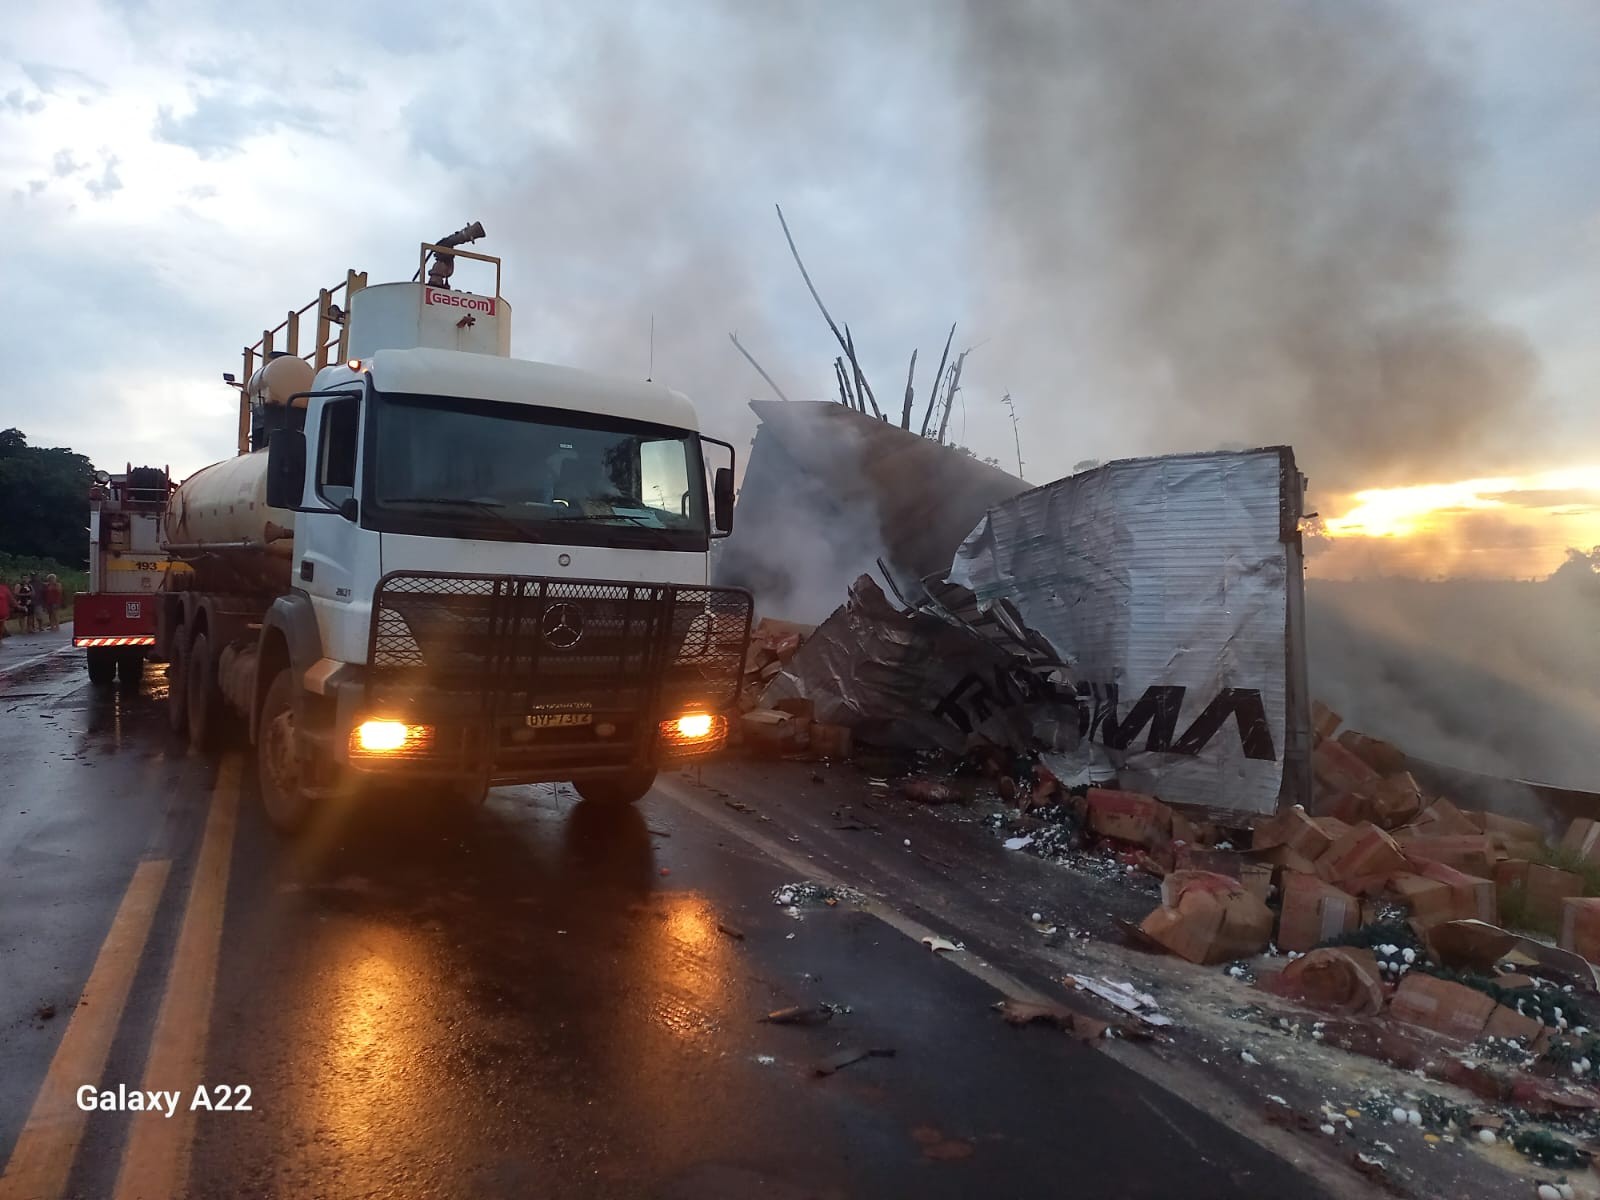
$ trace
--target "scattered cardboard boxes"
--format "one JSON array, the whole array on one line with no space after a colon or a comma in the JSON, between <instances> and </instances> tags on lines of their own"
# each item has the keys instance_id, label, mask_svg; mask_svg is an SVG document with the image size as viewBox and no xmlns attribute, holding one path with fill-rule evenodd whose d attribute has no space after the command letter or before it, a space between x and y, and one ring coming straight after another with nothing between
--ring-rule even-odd
<instances>
[{"instance_id":1,"label":"scattered cardboard boxes","mask_svg":"<svg viewBox=\"0 0 1600 1200\"><path fill-rule=\"evenodd\" d=\"M1257 955L1265 948L1273 930L1273 916L1270 909L1238 880L1206 872L1184 871L1170 873L1162 883L1162 904L1139 926L1142 933L1174 954L1198 964L1214 964Z\"/></svg>"},{"instance_id":2,"label":"scattered cardboard boxes","mask_svg":"<svg viewBox=\"0 0 1600 1200\"><path fill-rule=\"evenodd\" d=\"M1153 797L1139 793L1100 788L1089 788L1085 799L1088 827L1101 836L1153 848L1171 839L1174 818L1171 809Z\"/></svg>"},{"instance_id":3,"label":"scattered cardboard boxes","mask_svg":"<svg viewBox=\"0 0 1600 1200\"><path fill-rule=\"evenodd\" d=\"M1428 1029L1447 1038L1464 1044L1473 1041L1482 1034L1497 1003L1484 992L1431 975L1411 972L1401 980L1390 1002L1390 1012L1397 1019L1405 1023Z\"/></svg>"},{"instance_id":4,"label":"scattered cardboard boxes","mask_svg":"<svg viewBox=\"0 0 1600 1200\"><path fill-rule=\"evenodd\" d=\"M1573 951L1592 963L1600 963L1600 897L1572 897L1564 900L1558 945L1563 949Z\"/></svg>"},{"instance_id":5,"label":"scattered cardboard boxes","mask_svg":"<svg viewBox=\"0 0 1600 1200\"><path fill-rule=\"evenodd\" d=\"M1275 941L1280 950L1305 952L1337 936L1357 928L1359 920L1359 902L1356 897L1311 875L1291 873L1285 876L1279 928Z\"/></svg>"},{"instance_id":6,"label":"scattered cardboard boxes","mask_svg":"<svg viewBox=\"0 0 1600 1200\"><path fill-rule=\"evenodd\" d=\"M1400 847L1390 835L1370 822L1363 822L1346 829L1315 862L1316 875L1330 884L1365 877L1387 876L1406 868L1407 860Z\"/></svg>"}]
</instances>

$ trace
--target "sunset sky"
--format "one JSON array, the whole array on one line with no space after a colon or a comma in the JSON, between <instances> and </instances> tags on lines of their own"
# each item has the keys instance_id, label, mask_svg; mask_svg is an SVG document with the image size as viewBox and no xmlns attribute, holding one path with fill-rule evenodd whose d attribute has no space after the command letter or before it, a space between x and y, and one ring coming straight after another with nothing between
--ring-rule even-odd
<instances>
[{"instance_id":1,"label":"sunset sky","mask_svg":"<svg viewBox=\"0 0 1600 1200\"><path fill-rule=\"evenodd\" d=\"M233 395L220 383L244 344L354 266L381 280L410 276L418 242L481 219L516 309L513 353L642 378L655 319L654 376L693 395L708 431L739 443L753 431L745 401L767 392L726 339L734 329L793 398L829 398L835 349L790 260L771 207L781 201L822 295L854 332L878 396L900 397L910 350L919 348L918 409L951 321L969 357L952 435L1012 471L1018 464L1001 395L1015 398L1026 478L1044 483L1088 459L1285 441L1294 445L1326 528L1312 573L1546 575L1572 546L1600 545L1599 341L1593 332L1600 273L1600 6L1564 0L1524 4L1218 0L1213 4L1012 3L604 4L281 3L263 20L201 0L67 0L11 10L0 34L0 188L10 265L0 422L108 465L166 461L180 475L231 452Z\"/></svg>"}]
</instances>

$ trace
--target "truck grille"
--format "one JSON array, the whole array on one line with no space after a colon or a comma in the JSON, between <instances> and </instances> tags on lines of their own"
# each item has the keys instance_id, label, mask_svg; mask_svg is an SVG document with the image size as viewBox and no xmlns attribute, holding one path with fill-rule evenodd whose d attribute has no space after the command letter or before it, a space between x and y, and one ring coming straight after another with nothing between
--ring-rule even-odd
<instances>
[{"instance_id":1,"label":"truck grille","mask_svg":"<svg viewBox=\"0 0 1600 1200\"><path fill-rule=\"evenodd\" d=\"M499 576L398 572L385 576L375 593L371 631L369 687L385 691L421 686L445 692L470 692L493 698L492 708L505 715L556 709L604 714L653 713L703 705L714 711L731 706L738 697L751 618L750 594L734 589Z\"/></svg>"}]
</instances>

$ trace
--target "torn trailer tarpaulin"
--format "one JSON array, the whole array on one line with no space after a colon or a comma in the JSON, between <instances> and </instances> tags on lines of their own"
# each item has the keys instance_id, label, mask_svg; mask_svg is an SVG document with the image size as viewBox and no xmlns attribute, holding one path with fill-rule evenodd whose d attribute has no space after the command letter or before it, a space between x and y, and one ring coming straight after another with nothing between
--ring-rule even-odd
<instances>
[{"instance_id":1,"label":"torn trailer tarpaulin","mask_svg":"<svg viewBox=\"0 0 1600 1200\"><path fill-rule=\"evenodd\" d=\"M810 699L817 722L849 726L858 739L873 744L911 748L938 748L960 753L979 740L1023 750L1069 751L1078 744L1080 720L1071 686L1057 664L1023 659L958 625L923 612L897 610L870 576L862 575L849 589L847 603L820 625L763 694L762 704L769 707L787 699Z\"/></svg>"},{"instance_id":2,"label":"torn trailer tarpaulin","mask_svg":"<svg viewBox=\"0 0 1600 1200\"><path fill-rule=\"evenodd\" d=\"M1271 814L1283 798L1309 801L1309 708L1304 675L1303 582L1298 529L1304 484L1288 447L1123 460L1030 491L992 508L962 545L945 580L972 591L981 611L1003 602L1068 665L1087 715L1088 744L1109 752L1125 785L1172 802L1237 814Z\"/></svg>"}]
</instances>

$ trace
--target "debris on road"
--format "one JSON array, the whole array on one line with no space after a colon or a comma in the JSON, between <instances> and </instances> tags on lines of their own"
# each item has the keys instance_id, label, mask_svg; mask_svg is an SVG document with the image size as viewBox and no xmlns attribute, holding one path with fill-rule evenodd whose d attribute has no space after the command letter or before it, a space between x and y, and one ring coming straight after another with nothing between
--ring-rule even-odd
<instances>
[{"instance_id":1,"label":"debris on road","mask_svg":"<svg viewBox=\"0 0 1600 1200\"><path fill-rule=\"evenodd\" d=\"M745 933L740 929L727 923L718 921L716 928L719 932L735 940L740 941L745 940Z\"/></svg>"},{"instance_id":2,"label":"debris on road","mask_svg":"<svg viewBox=\"0 0 1600 1200\"><path fill-rule=\"evenodd\" d=\"M994 1008L999 1011L1008 1024L1019 1026L1037 1023L1048 1024L1081 1040L1090 1041L1103 1037L1113 1027L1111 1023L1070 1009L1062 1005L1051 1003L1038 1003L1007 999L995 1003Z\"/></svg>"},{"instance_id":3,"label":"debris on road","mask_svg":"<svg viewBox=\"0 0 1600 1200\"><path fill-rule=\"evenodd\" d=\"M770 1012L759 1020L764 1023L780 1025L820 1025L831 1021L834 1015L834 1008L825 1004L791 1006Z\"/></svg>"},{"instance_id":4,"label":"debris on road","mask_svg":"<svg viewBox=\"0 0 1600 1200\"><path fill-rule=\"evenodd\" d=\"M1158 1027L1173 1025L1172 1019L1160 1013L1153 997L1134 988L1130 983L1094 978L1071 973L1064 980L1068 985L1087 991L1114 1006L1137 1017L1144 1023Z\"/></svg>"},{"instance_id":5,"label":"debris on road","mask_svg":"<svg viewBox=\"0 0 1600 1200\"><path fill-rule=\"evenodd\" d=\"M780 886L772 892L772 899L777 906L789 908L820 905L831 907L841 902L855 904L863 903L864 898L860 893L847 887L805 880Z\"/></svg>"},{"instance_id":6,"label":"debris on road","mask_svg":"<svg viewBox=\"0 0 1600 1200\"><path fill-rule=\"evenodd\" d=\"M839 1051L823 1060L813 1068L813 1074L818 1077L828 1076L848 1066L872 1057L894 1057L896 1051L892 1048L848 1048Z\"/></svg>"},{"instance_id":7,"label":"debris on road","mask_svg":"<svg viewBox=\"0 0 1600 1200\"><path fill-rule=\"evenodd\" d=\"M925 936L920 940L934 952L953 952L965 949L962 945L937 936Z\"/></svg>"}]
</instances>

